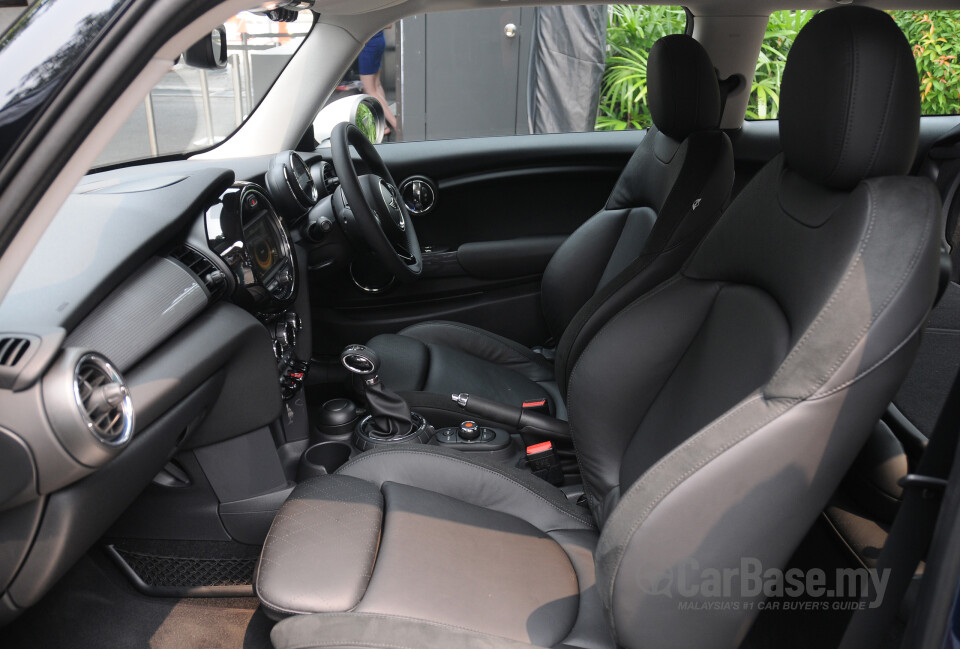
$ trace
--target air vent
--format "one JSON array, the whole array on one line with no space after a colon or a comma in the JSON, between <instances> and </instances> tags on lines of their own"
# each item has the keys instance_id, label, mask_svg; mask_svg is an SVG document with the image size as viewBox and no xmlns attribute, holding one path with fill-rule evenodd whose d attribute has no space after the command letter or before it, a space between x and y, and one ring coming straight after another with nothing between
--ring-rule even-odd
<instances>
[{"instance_id":1,"label":"air vent","mask_svg":"<svg viewBox=\"0 0 960 649\"><path fill-rule=\"evenodd\" d=\"M19 337L0 337L0 367L14 367L23 359L31 344L30 339Z\"/></svg>"},{"instance_id":2,"label":"air vent","mask_svg":"<svg viewBox=\"0 0 960 649\"><path fill-rule=\"evenodd\" d=\"M170 255L187 267L206 287L211 296L211 301L219 299L222 295L226 287L226 278L224 274L209 258L190 247L184 245L174 250Z\"/></svg>"},{"instance_id":3,"label":"air vent","mask_svg":"<svg viewBox=\"0 0 960 649\"><path fill-rule=\"evenodd\" d=\"M321 197L332 195L340 185L339 179L333 165L324 161L322 161L311 167L311 175L313 176L314 182L320 192Z\"/></svg>"},{"instance_id":4,"label":"air vent","mask_svg":"<svg viewBox=\"0 0 960 649\"><path fill-rule=\"evenodd\" d=\"M428 178L421 176L415 176L405 180L400 186L400 194L409 212L414 215L426 214L433 210L437 201L437 190L435 184Z\"/></svg>"},{"instance_id":5,"label":"air vent","mask_svg":"<svg viewBox=\"0 0 960 649\"><path fill-rule=\"evenodd\" d=\"M74 376L74 389L76 402L82 418L90 431L99 441L111 446L119 446L125 444L131 438L133 427L133 415L132 404L127 387L121 375L105 358L96 354L86 354L78 361Z\"/></svg>"}]
</instances>

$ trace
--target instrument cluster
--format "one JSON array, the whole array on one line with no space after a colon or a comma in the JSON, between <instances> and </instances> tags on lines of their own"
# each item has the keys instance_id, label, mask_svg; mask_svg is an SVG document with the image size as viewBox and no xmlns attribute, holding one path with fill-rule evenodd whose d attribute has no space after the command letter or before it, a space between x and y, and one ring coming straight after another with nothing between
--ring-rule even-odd
<instances>
[{"instance_id":1,"label":"instrument cluster","mask_svg":"<svg viewBox=\"0 0 960 649\"><path fill-rule=\"evenodd\" d=\"M273 207L265 190L253 183L236 183L219 197L218 202L208 208L205 217L208 241L211 250L220 256L233 273L237 286L233 299L241 305L257 313L274 313L286 309L295 298L297 285L296 263L293 248L285 225Z\"/></svg>"}]
</instances>

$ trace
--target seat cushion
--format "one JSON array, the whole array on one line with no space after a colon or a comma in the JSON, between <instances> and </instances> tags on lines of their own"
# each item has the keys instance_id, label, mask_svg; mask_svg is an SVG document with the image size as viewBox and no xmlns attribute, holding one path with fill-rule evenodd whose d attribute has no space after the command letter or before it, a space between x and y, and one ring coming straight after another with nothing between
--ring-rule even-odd
<instances>
[{"instance_id":1,"label":"seat cushion","mask_svg":"<svg viewBox=\"0 0 960 649\"><path fill-rule=\"evenodd\" d=\"M434 425L452 425L459 422L464 414L450 400L450 393L466 392L504 403L520 406L523 402L545 400L550 414L565 418L565 410L553 373L553 366L547 359L518 343L475 327L455 322L432 321L411 326L397 334L385 334L374 337L368 344L382 359L381 376L385 385L404 396L413 409L421 413Z\"/></svg>"},{"instance_id":2,"label":"seat cushion","mask_svg":"<svg viewBox=\"0 0 960 649\"><path fill-rule=\"evenodd\" d=\"M363 453L334 475L316 478L298 485L274 521L266 540L256 576L256 591L270 617L280 618L296 613L348 613L356 619L395 619L407 623L418 621L431 627L487 635L535 645L612 646L594 584L593 554L599 534L585 510L570 503L559 490L519 470L473 460L456 453L428 447L401 447Z\"/></svg>"}]
</instances>

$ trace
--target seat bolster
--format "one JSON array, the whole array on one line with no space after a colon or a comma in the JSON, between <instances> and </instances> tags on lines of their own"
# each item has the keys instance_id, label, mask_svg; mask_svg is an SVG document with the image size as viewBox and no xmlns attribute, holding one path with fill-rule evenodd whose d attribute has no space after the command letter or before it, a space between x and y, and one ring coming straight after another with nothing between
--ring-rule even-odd
<instances>
[{"instance_id":1,"label":"seat bolster","mask_svg":"<svg viewBox=\"0 0 960 649\"><path fill-rule=\"evenodd\" d=\"M439 623L399 616L365 613L320 613L289 618L276 625L271 632L271 641L275 649L341 648L346 649L448 649L452 647L469 647L477 649L530 649L533 645L522 642Z\"/></svg>"},{"instance_id":2,"label":"seat bolster","mask_svg":"<svg viewBox=\"0 0 960 649\"><path fill-rule=\"evenodd\" d=\"M401 331L400 335L417 340L428 345L439 345L451 348L511 370L535 382L552 380L554 376L553 366L542 356L514 341L479 328L457 322L439 321L430 321L413 325Z\"/></svg>"},{"instance_id":3,"label":"seat bolster","mask_svg":"<svg viewBox=\"0 0 960 649\"><path fill-rule=\"evenodd\" d=\"M402 446L365 452L338 469L338 475L350 476L368 481L378 487L386 482L394 482L436 492L482 507L512 515L526 521L543 532L568 529L596 529L588 511L569 502L560 490L529 474L514 468L485 462L472 457L468 459L461 453L427 446Z\"/></svg>"},{"instance_id":4,"label":"seat bolster","mask_svg":"<svg viewBox=\"0 0 960 649\"><path fill-rule=\"evenodd\" d=\"M256 593L269 616L275 619L298 613L347 611L356 606L366 591L377 555L383 517L384 500L378 487L366 481L344 475L331 475L305 481L296 487L278 512L267 535L254 581Z\"/></svg>"},{"instance_id":5,"label":"seat bolster","mask_svg":"<svg viewBox=\"0 0 960 649\"><path fill-rule=\"evenodd\" d=\"M395 391L421 391L426 383L430 360L429 350L424 343L409 336L393 334L381 334L371 339L367 345L376 351L382 362L380 374L385 384Z\"/></svg>"}]
</instances>

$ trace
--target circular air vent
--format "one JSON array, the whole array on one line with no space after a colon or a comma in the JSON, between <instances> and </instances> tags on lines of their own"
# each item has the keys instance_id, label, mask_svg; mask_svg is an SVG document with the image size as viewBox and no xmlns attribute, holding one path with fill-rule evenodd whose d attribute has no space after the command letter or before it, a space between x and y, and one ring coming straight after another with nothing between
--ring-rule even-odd
<instances>
[{"instance_id":1,"label":"circular air vent","mask_svg":"<svg viewBox=\"0 0 960 649\"><path fill-rule=\"evenodd\" d=\"M325 161L321 161L311 167L310 172L321 198L330 195L339 187L340 183L336 171L331 163Z\"/></svg>"},{"instance_id":2,"label":"circular air vent","mask_svg":"<svg viewBox=\"0 0 960 649\"><path fill-rule=\"evenodd\" d=\"M74 394L81 416L90 432L102 443L114 446L124 445L131 438L133 427L133 411L128 389L121 375L105 358L96 354L87 354L81 358L77 364L74 377Z\"/></svg>"},{"instance_id":3,"label":"circular air vent","mask_svg":"<svg viewBox=\"0 0 960 649\"><path fill-rule=\"evenodd\" d=\"M119 453L131 441L134 430L134 411L130 392L123 378L113 364L101 354L78 348L67 348L43 379L43 401L53 430L67 452L87 468L101 466Z\"/></svg>"},{"instance_id":4,"label":"circular air vent","mask_svg":"<svg viewBox=\"0 0 960 649\"><path fill-rule=\"evenodd\" d=\"M429 213L436 206L437 196L437 190L433 182L428 178L421 176L415 176L405 180L400 186L400 190L401 196L408 210L412 214L417 215Z\"/></svg>"}]
</instances>

